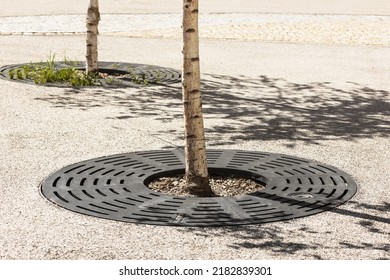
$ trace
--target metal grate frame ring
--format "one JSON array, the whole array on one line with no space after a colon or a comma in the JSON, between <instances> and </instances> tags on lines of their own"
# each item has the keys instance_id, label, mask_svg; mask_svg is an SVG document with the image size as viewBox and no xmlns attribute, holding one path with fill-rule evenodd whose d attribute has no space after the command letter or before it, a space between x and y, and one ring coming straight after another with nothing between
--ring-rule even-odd
<instances>
[{"instance_id":1,"label":"metal grate frame ring","mask_svg":"<svg viewBox=\"0 0 390 280\"><path fill-rule=\"evenodd\" d=\"M174 69L151 65L129 63L109 62L99 62L99 71L105 73L112 75L127 75L127 77L119 78L116 81L100 78L99 81L101 85L96 86L111 87L135 87L157 85L163 85L181 82L181 72ZM12 81L31 84L35 84L32 79L11 79L10 75L10 71L26 66L36 66L45 65L45 63L28 63L24 64L19 64L7 65L0 68L0 78ZM62 69L70 67L75 67L76 69L85 70L85 62L78 61L74 62L55 62L53 66L57 69ZM53 83L47 82L44 86L65 87L70 87L70 85L59 83ZM147 81L146 85L141 81ZM138 79L140 82L133 82Z\"/></svg>"},{"instance_id":2,"label":"metal grate frame ring","mask_svg":"<svg viewBox=\"0 0 390 280\"><path fill-rule=\"evenodd\" d=\"M184 173L184 156L182 150L162 150L158 151L145 151L115 155L93 159L70 165L57 171L43 181L40 188L42 195L55 204L59 206L78 213L108 219L125 222L157 225L180 226L223 226L257 224L280 221L303 217L329 210L340 205L353 197L357 191L357 185L348 174L333 167L310 160L280 154L231 150L211 150L207 151L209 171L212 175L236 175L252 179L263 183L267 186L264 191L233 197L178 197L152 191L147 186L150 181L158 177Z\"/></svg>"}]
</instances>

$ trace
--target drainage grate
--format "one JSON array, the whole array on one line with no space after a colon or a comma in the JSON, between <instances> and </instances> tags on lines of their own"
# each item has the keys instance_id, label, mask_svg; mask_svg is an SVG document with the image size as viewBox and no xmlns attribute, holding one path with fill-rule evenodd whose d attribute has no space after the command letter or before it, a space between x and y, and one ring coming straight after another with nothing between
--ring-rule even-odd
<instances>
[{"instance_id":1,"label":"drainage grate","mask_svg":"<svg viewBox=\"0 0 390 280\"><path fill-rule=\"evenodd\" d=\"M99 71L111 75L128 75L124 77L120 77L114 81L111 79L99 79L101 86L112 87L145 86L144 81L147 81L147 85L161 85L175 83L179 83L181 80L181 72L174 69L150 65L113 62L99 62ZM17 64L4 66L0 68L0 78L23 83L35 84L32 79L11 79L9 73L11 71L27 65L38 66L43 64L41 63L27 63L25 64ZM62 62L55 62L55 68L60 69L70 67L74 67L84 71L85 67L85 62L76 61L68 63ZM69 85L58 83L47 83L46 86L69 87ZM15 72L14 76L17 76Z\"/></svg>"},{"instance_id":2,"label":"drainage grate","mask_svg":"<svg viewBox=\"0 0 390 280\"><path fill-rule=\"evenodd\" d=\"M177 197L155 192L146 187L149 182L158 177L184 173L184 158L182 150L160 150L129 153L88 160L68 166L56 172L43 181L41 188L42 195L54 203L72 211L97 217L126 222L159 225L192 226L217 226L255 224L280 221L312 215L329 210L351 199L357 191L357 185L349 175L335 168L313 161L280 154L230 150L211 150L207 152L210 174L219 175L235 175L250 178L266 184L265 191L234 197Z\"/></svg>"}]
</instances>

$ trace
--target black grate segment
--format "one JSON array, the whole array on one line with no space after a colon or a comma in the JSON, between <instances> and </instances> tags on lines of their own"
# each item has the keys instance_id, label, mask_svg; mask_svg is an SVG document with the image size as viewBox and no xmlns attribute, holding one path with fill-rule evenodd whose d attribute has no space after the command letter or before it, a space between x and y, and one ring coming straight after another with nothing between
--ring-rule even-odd
<instances>
[{"instance_id":1,"label":"black grate segment","mask_svg":"<svg viewBox=\"0 0 390 280\"><path fill-rule=\"evenodd\" d=\"M357 186L353 179L346 173L333 167L309 160L280 154L230 150L208 150L208 163L210 174L217 175L234 175L246 177L267 184L264 191L233 197L177 197L155 192L146 187L151 180L158 177L184 173L184 156L182 150L162 150L129 153L97 158L70 165L54 173L43 181L40 188L43 196L57 205L72 211L92 216L125 222L158 225L183 226L222 226L256 224L281 221L308 216L332 209L352 198L357 191Z\"/></svg>"},{"instance_id":2,"label":"black grate segment","mask_svg":"<svg viewBox=\"0 0 390 280\"><path fill-rule=\"evenodd\" d=\"M98 64L100 72L109 74L110 75L119 77L115 80L109 79L99 79L100 86L107 87L135 87L172 84L181 82L181 72L174 69L151 65L117 62L99 62ZM27 63L25 64L20 64L6 65L0 68L0 78L23 83L35 84L32 79L11 79L10 75L10 71L18 69L24 66L44 66L46 63ZM85 62L76 61L74 62L54 62L54 67L57 69L62 69L70 67L82 70L85 70ZM46 86L63 87L69 87L70 85L59 83L53 83L49 82L43 85Z\"/></svg>"}]
</instances>

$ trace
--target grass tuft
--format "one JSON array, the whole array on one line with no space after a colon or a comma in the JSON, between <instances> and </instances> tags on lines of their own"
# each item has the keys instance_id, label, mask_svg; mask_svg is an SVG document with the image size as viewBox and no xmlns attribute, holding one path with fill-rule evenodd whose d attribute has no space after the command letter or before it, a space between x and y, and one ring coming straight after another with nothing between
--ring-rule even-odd
<instances>
[{"instance_id":1,"label":"grass tuft","mask_svg":"<svg viewBox=\"0 0 390 280\"><path fill-rule=\"evenodd\" d=\"M17 80L23 80L28 79L32 80L37 84L57 83L69 85L77 87L78 86L94 86L102 84L100 78L105 79L106 83L111 85L116 84L121 84L121 78L129 78L133 83L138 84L148 85L149 81L144 73L138 74L131 68L128 69L128 73L118 76L118 77L101 73L91 73L89 74L79 68L77 61L70 60L65 57L62 62L62 65L66 65L68 67L58 67L55 62L55 55L50 53L47 61L36 64L31 63L9 70L8 75L10 79ZM118 65L114 65L114 69L120 66ZM159 80L158 76L157 80Z\"/></svg>"}]
</instances>

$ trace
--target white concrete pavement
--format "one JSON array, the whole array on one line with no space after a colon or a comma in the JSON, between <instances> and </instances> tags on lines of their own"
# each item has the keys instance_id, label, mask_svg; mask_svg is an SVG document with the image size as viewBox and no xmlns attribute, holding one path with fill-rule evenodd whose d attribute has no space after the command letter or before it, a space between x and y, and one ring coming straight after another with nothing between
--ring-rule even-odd
<instances>
[{"instance_id":1,"label":"white concrete pavement","mask_svg":"<svg viewBox=\"0 0 390 280\"><path fill-rule=\"evenodd\" d=\"M390 15L390 3L386 0L345 0L341 1L335 0L297 0L293 1L287 0L229 0L228 2L221 0L200 0L200 9L202 13L235 13L239 12L250 13L268 13L291 14L333 14L356 15ZM85 13L89 2L88 0L71 0L63 1L41 0L1 0L0 16L42 15L51 15L76 14ZM162 1L136 0L129 1L125 0L99 0L102 13L123 13L127 14L132 13L181 13L182 4L182 0L166 0Z\"/></svg>"},{"instance_id":2,"label":"white concrete pavement","mask_svg":"<svg viewBox=\"0 0 390 280\"><path fill-rule=\"evenodd\" d=\"M200 35L201 39L243 40L247 41L310 44L341 45L355 45L390 46L390 16L322 15L308 15L241 13L231 13L225 14L213 13L211 14L201 14L200 19ZM143 38L164 38L181 39L181 14L102 14L99 29L101 35L121 36ZM44 16L34 16L0 17L0 35L67 35L85 34L85 15L46 15Z\"/></svg>"}]
</instances>

